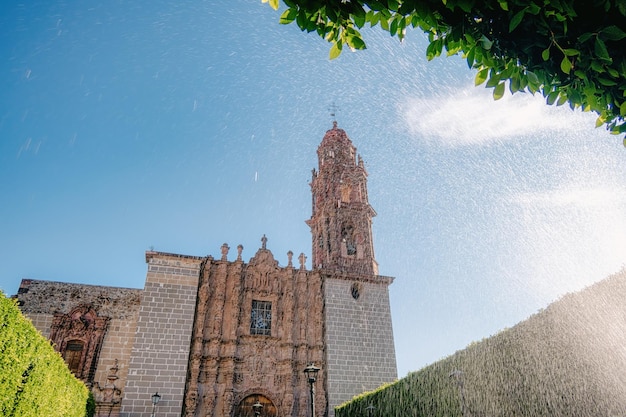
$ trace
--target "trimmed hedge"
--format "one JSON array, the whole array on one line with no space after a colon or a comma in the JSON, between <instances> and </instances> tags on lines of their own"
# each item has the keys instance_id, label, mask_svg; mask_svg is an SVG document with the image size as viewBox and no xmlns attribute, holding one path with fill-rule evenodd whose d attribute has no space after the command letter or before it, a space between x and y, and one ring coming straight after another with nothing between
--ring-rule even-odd
<instances>
[{"instance_id":1,"label":"trimmed hedge","mask_svg":"<svg viewBox=\"0 0 626 417\"><path fill-rule=\"evenodd\" d=\"M54 350L49 341L38 332L29 320L22 315L14 300L8 298L0 291L0 415L7 417L84 417L86 413L86 406L88 395L88 389L82 382L74 377L67 367L62 357Z\"/></svg>"},{"instance_id":2,"label":"trimmed hedge","mask_svg":"<svg viewBox=\"0 0 626 417\"><path fill-rule=\"evenodd\" d=\"M466 417L601 417L626 416L626 355L624 348L626 341L626 269L624 271L578 293L568 295L526 320L483 341L474 343L451 356L410 374L401 380L372 392L363 394L336 408L336 417L357 417L368 416L368 406L374 407L370 417Z\"/></svg>"}]
</instances>

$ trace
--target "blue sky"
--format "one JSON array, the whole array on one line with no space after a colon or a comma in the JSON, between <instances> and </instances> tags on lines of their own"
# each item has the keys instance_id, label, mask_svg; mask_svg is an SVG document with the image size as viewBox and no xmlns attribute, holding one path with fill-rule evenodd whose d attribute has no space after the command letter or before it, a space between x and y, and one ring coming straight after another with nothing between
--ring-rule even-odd
<instances>
[{"instance_id":1,"label":"blue sky","mask_svg":"<svg viewBox=\"0 0 626 417\"><path fill-rule=\"evenodd\" d=\"M577 290L620 270L626 263L626 152L620 139L594 127L594 116L546 106L538 96L518 95L493 102L488 89L473 86L474 74L458 56L426 62L424 37L413 31L402 44L379 31L364 31L369 49L328 61L329 45L314 35L278 23L279 13L258 1L200 2L155 1L139 5L121 1L18 3L10 0L0 5L0 247L0 289L14 295L22 277L141 288L145 277L144 252L149 249L193 255L218 255L221 244L244 245L244 260L254 256L263 234L280 265L287 264L286 251L310 255L311 237L304 220L310 218L310 176L317 163L315 151L332 120L328 110L332 102L338 106L337 121L351 138L369 169L369 200L379 215L374 219L374 243L381 274L397 277L390 289L399 377L520 321L567 292Z\"/></svg>"}]
</instances>

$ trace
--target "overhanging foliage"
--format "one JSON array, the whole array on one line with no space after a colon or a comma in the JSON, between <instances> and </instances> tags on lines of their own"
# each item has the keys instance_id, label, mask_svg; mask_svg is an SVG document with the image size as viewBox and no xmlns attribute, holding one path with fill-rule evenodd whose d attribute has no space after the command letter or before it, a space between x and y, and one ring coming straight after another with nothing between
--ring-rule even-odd
<instances>
[{"instance_id":1,"label":"overhanging foliage","mask_svg":"<svg viewBox=\"0 0 626 417\"><path fill-rule=\"evenodd\" d=\"M21 313L13 300L7 298L0 291L0 415L7 417L85 417L88 390L86 386L72 375L61 357L50 344Z\"/></svg>"},{"instance_id":2,"label":"overhanging foliage","mask_svg":"<svg viewBox=\"0 0 626 417\"><path fill-rule=\"evenodd\" d=\"M366 25L377 26L402 40L408 28L419 28L429 35L429 44L425 53L430 60L444 53L448 55L462 54L469 67L477 71L475 82L493 88L493 96L496 100L504 96L506 85L512 93L523 91L542 94L549 105L569 103L570 107L594 112L598 115L596 127L604 125L614 134L626 133L626 97L626 2L621 0L356 0L283 0L287 7L280 17L280 23L287 24L294 22L304 31L314 32L331 43L330 59L338 57L345 46L353 50L365 49L366 45L359 31ZM262 0L278 10L280 0Z\"/></svg>"}]
</instances>

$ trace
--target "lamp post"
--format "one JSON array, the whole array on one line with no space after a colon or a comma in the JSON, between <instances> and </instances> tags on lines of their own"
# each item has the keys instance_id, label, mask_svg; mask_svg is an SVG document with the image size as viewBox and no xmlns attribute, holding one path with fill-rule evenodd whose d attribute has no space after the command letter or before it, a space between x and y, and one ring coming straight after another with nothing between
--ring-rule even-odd
<instances>
[{"instance_id":1,"label":"lamp post","mask_svg":"<svg viewBox=\"0 0 626 417\"><path fill-rule=\"evenodd\" d=\"M256 417L260 416L263 405L257 400L252 406L254 413L255 417Z\"/></svg>"},{"instance_id":2,"label":"lamp post","mask_svg":"<svg viewBox=\"0 0 626 417\"><path fill-rule=\"evenodd\" d=\"M368 407L366 407L368 417L372 417L373 413L375 409L375 407L370 403Z\"/></svg>"},{"instance_id":3,"label":"lamp post","mask_svg":"<svg viewBox=\"0 0 626 417\"><path fill-rule=\"evenodd\" d=\"M152 410L151 417L155 417L155 408L159 401L160 401L161 397L158 393L157 391L151 398L152 398L152 406L153 404Z\"/></svg>"},{"instance_id":4,"label":"lamp post","mask_svg":"<svg viewBox=\"0 0 626 417\"><path fill-rule=\"evenodd\" d=\"M304 369L304 372L307 376L310 387L310 397L311 417L315 417L315 402L314 404L315 391L314 384L316 380L317 373L319 372L320 368L318 368L311 363Z\"/></svg>"}]
</instances>

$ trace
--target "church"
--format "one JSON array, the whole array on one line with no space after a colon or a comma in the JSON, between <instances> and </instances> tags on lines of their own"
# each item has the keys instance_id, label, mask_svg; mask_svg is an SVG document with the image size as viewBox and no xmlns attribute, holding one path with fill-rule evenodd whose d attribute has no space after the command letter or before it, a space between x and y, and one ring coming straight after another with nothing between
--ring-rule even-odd
<instances>
[{"instance_id":1,"label":"church","mask_svg":"<svg viewBox=\"0 0 626 417\"><path fill-rule=\"evenodd\" d=\"M146 252L147 273L143 290L23 279L16 296L22 311L62 355L72 372L89 386L96 400L96 416L127 417L261 416L274 417L303 416L334 417L334 408L356 395L397 379L397 373L388 290L394 278L379 275L372 234L372 220L376 213L368 201L367 174L364 163L346 132L334 122L317 149L318 167L312 171L312 215L306 222L312 233L311 268L307 269L307 255L288 253L288 265L280 267L268 246L268 238L264 235L254 256L246 263L242 258L242 245L233 250L224 242L219 255L206 257L151 251ZM312 376L304 369L317 371Z\"/></svg>"}]
</instances>

